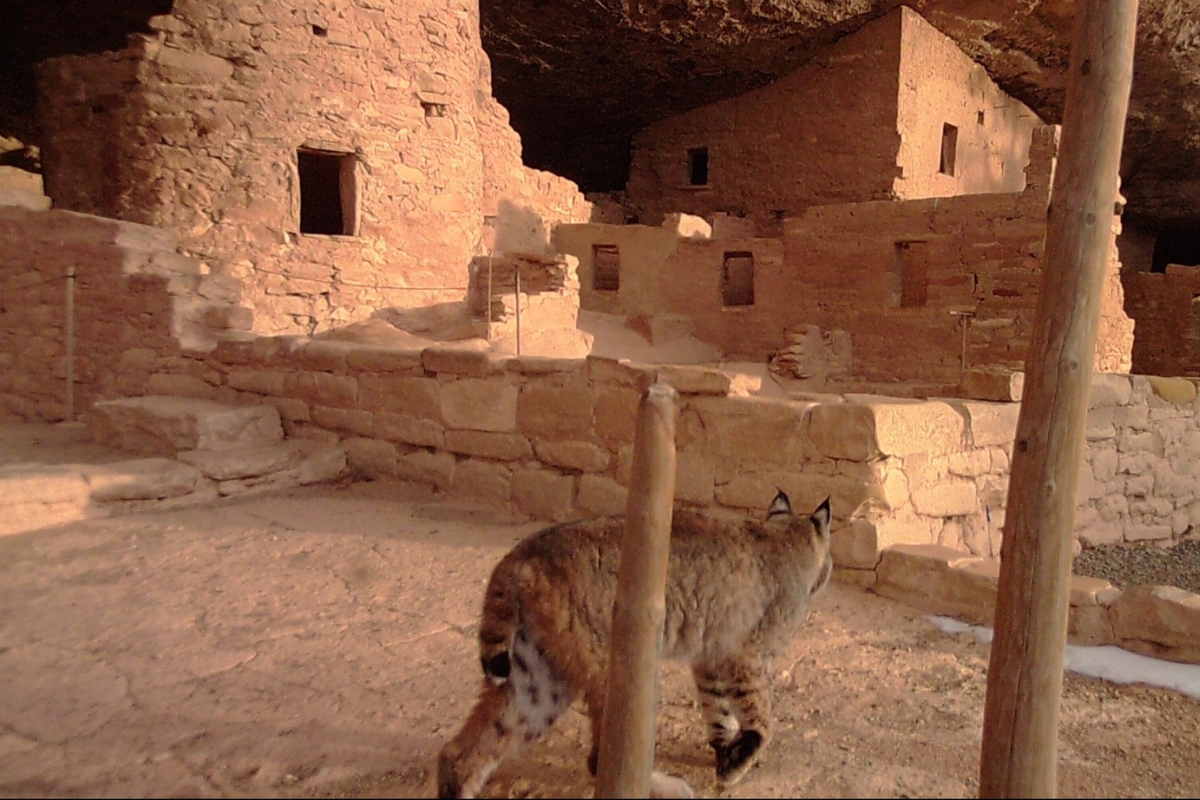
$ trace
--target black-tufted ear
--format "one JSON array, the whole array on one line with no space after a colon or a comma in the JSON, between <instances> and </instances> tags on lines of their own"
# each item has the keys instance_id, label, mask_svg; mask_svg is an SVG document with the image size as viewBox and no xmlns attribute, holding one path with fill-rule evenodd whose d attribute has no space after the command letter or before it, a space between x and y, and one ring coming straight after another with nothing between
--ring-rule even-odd
<instances>
[{"instance_id":1,"label":"black-tufted ear","mask_svg":"<svg viewBox=\"0 0 1200 800\"><path fill-rule=\"evenodd\" d=\"M823 537L828 537L830 530L831 516L830 499L828 496L813 512L810 518L819 535Z\"/></svg>"},{"instance_id":2,"label":"black-tufted ear","mask_svg":"<svg viewBox=\"0 0 1200 800\"><path fill-rule=\"evenodd\" d=\"M769 506L767 516L768 520L781 515L792 516L792 510L788 496L781 489L777 489L777 493Z\"/></svg>"}]
</instances>

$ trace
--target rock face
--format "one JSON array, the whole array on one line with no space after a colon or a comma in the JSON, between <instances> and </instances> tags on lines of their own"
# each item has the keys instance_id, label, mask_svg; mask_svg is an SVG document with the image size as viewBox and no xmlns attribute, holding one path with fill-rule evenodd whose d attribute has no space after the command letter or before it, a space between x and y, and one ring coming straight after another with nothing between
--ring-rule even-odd
<instances>
[{"instance_id":1,"label":"rock face","mask_svg":"<svg viewBox=\"0 0 1200 800\"><path fill-rule=\"evenodd\" d=\"M898 0L647 0L598 3L587 0L479 0L482 43L491 59L495 97L511 112L512 124L522 136L526 163L575 180L587 191L616 190L624 187L631 137L650 123L676 113L761 86L811 61L828 45L901 4ZM1200 0L1141 0L1135 70L1122 173L1128 215L1154 227L1179 226L1195 220L1200 199ZM984 4L949 0L910 0L910 4L984 67L1000 87L1027 104L1048 123L1060 122L1073 18L1081 3L1070 0L996 0ZM15 77L0 88L0 129L35 140L31 63L53 55L121 48L126 33L143 30L150 16L167 12L167 0L92 0L62 4L18 4L13 23L0 32L0 73Z\"/></svg>"}]
</instances>

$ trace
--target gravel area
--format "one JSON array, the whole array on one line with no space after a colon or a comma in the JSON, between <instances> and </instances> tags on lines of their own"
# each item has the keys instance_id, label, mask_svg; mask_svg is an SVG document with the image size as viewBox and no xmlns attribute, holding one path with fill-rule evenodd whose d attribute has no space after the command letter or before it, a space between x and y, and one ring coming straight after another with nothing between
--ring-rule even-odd
<instances>
[{"instance_id":1,"label":"gravel area","mask_svg":"<svg viewBox=\"0 0 1200 800\"><path fill-rule=\"evenodd\" d=\"M1200 540L1190 538L1168 548L1146 545L1113 544L1085 548L1073 561L1072 570L1074 574L1106 579L1119 588L1140 584L1152 584L1173 586L1200 595Z\"/></svg>"}]
</instances>

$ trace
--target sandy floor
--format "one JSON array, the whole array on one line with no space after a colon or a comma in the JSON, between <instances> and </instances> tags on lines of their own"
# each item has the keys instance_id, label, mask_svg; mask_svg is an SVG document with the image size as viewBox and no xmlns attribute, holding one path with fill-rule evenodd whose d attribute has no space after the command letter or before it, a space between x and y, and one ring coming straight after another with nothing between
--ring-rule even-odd
<instances>
[{"instance_id":1,"label":"sandy floor","mask_svg":"<svg viewBox=\"0 0 1200 800\"><path fill-rule=\"evenodd\" d=\"M399 483L385 481L304 489L173 512L78 523L0 539L0 796L432 797L432 769L438 749L464 719L479 679L473 635L486 574L506 547L537 527ZM837 583L816 600L810 622L777 668L777 733L760 766L726 796L975 797L987 651L972 638L943 636L917 611ZM1200 703L1164 689L1118 687L1068 675L1063 704L1060 780L1064 797L1192 796L1200 783ZM487 791L493 797L584 796L591 788L584 764L586 724L573 710L550 735L504 766ZM690 780L701 794L715 795L710 754L683 672L668 665L662 684L659 767Z\"/></svg>"}]
</instances>

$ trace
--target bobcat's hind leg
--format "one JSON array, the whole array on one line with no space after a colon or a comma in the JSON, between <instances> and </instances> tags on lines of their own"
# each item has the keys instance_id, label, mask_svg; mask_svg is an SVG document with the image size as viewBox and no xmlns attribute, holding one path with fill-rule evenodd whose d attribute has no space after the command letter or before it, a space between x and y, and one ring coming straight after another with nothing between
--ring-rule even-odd
<instances>
[{"instance_id":1,"label":"bobcat's hind leg","mask_svg":"<svg viewBox=\"0 0 1200 800\"><path fill-rule=\"evenodd\" d=\"M715 753L717 778L726 786L737 783L757 761L762 749L770 741L773 725L770 689L765 665L759 656L748 655L705 661L694 666L693 673L700 699L703 716L710 729L710 745Z\"/></svg>"},{"instance_id":2,"label":"bobcat's hind leg","mask_svg":"<svg viewBox=\"0 0 1200 800\"><path fill-rule=\"evenodd\" d=\"M520 630L514 639L511 655L511 670L509 680L497 685L486 678L479 699L459 733L442 748L438 760L438 798L468 798L476 796L502 761L514 754L524 745L544 735L574 699L574 693L553 672L540 649Z\"/></svg>"}]
</instances>

